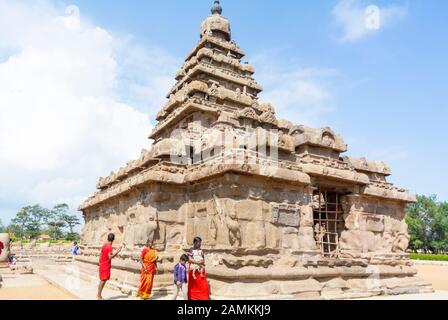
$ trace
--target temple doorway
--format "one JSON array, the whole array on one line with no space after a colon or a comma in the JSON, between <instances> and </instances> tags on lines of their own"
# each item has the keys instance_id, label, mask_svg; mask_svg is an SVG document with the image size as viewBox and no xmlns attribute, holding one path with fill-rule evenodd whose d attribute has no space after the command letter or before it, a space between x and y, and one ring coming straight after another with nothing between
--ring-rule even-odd
<instances>
[{"instance_id":1,"label":"temple doorway","mask_svg":"<svg viewBox=\"0 0 448 320\"><path fill-rule=\"evenodd\" d=\"M345 222L343 216L344 212L340 201L343 194L341 194L318 188L313 195L314 219L314 230L316 242L320 250L323 257L334 258L338 258L340 253L339 241L342 233L345 229Z\"/></svg>"}]
</instances>

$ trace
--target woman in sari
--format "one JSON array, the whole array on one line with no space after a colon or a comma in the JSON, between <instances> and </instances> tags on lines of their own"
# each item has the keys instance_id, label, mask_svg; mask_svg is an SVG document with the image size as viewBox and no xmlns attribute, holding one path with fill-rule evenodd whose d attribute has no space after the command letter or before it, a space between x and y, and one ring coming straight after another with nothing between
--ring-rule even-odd
<instances>
[{"instance_id":1,"label":"woman in sari","mask_svg":"<svg viewBox=\"0 0 448 320\"><path fill-rule=\"evenodd\" d=\"M205 271L201 274L199 274L195 277L193 273L195 272L191 267L192 264L198 264L205 268L205 258L203 254L202 257L204 259L196 260L194 259L191 254L194 250L201 250L202 243L202 239L197 236L194 240L194 246L190 250L190 260L189 258L190 267L188 279L188 300L194 300L198 301L210 300L210 291L206 273Z\"/></svg>"},{"instance_id":2,"label":"woman in sari","mask_svg":"<svg viewBox=\"0 0 448 320\"><path fill-rule=\"evenodd\" d=\"M156 273L157 267L157 258L158 260L157 252L154 248L153 241L148 240L147 245L142 251L140 261L142 265L141 276L141 282L140 287L137 293L137 297L139 297L144 300L148 300L151 296L154 282L154 277Z\"/></svg>"}]
</instances>

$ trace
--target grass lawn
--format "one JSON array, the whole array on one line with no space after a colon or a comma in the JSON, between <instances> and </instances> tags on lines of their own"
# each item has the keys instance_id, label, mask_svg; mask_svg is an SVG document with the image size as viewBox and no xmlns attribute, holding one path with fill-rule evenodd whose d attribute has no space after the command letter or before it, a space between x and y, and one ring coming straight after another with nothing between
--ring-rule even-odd
<instances>
[{"instance_id":1,"label":"grass lawn","mask_svg":"<svg viewBox=\"0 0 448 320\"><path fill-rule=\"evenodd\" d=\"M448 255L444 254L439 255L433 254L421 254L411 253L410 256L411 259L414 260L434 261L448 261Z\"/></svg>"}]
</instances>

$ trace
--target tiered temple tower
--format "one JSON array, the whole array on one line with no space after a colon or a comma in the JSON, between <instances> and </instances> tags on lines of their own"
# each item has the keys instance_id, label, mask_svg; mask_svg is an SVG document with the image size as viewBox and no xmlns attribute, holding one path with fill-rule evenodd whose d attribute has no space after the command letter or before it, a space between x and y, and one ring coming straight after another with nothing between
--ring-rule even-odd
<instances>
[{"instance_id":1,"label":"tiered temple tower","mask_svg":"<svg viewBox=\"0 0 448 320\"><path fill-rule=\"evenodd\" d=\"M230 23L222 14L221 2L215 1L211 14L201 25L200 40L176 75L177 82L168 94L168 101L157 116L158 123L150 137L154 142L150 150L143 150L141 157L99 181L98 192L81 205L85 220L82 238L83 251L76 261L87 271L96 275L99 249L109 232L116 233L118 243L127 243L127 249L114 263L113 277L117 286L134 287L138 284L140 268L138 261L139 252L148 239L154 239L160 253L159 274L156 278L156 287L163 292L170 288L172 280L171 270L184 250L191 246L194 236L203 238L213 298L345 298L398 293L432 291L431 287L417 277L406 252L409 242L406 224L404 220L406 205L415 201L415 196L386 182L391 172L387 164L340 156L348 150L343 139L329 128L314 129L277 119L275 107L257 100L262 88L253 78L255 68L241 60L245 54L232 39Z\"/></svg>"}]
</instances>

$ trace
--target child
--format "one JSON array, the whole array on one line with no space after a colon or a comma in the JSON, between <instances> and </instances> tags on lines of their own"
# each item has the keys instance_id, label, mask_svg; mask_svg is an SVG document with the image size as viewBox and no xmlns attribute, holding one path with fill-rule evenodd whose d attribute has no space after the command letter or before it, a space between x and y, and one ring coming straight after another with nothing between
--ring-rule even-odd
<instances>
[{"instance_id":1,"label":"child","mask_svg":"<svg viewBox=\"0 0 448 320\"><path fill-rule=\"evenodd\" d=\"M78 252L80 248L77 242L74 242L74 245L72 250L72 254L74 257L78 255Z\"/></svg>"},{"instance_id":2,"label":"child","mask_svg":"<svg viewBox=\"0 0 448 320\"><path fill-rule=\"evenodd\" d=\"M188 254L190 258L190 269L194 271L192 273L194 279L196 280L197 278L196 274L199 272L202 278L204 275L205 268L204 263L204 254L202 250L201 249L202 239L198 237L194 239L194 245L190 250Z\"/></svg>"},{"instance_id":3,"label":"child","mask_svg":"<svg viewBox=\"0 0 448 320\"><path fill-rule=\"evenodd\" d=\"M9 267L11 267L16 266L17 262L17 261L13 254L9 254L8 257L8 261Z\"/></svg>"},{"instance_id":4,"label":"child","mask_svg":"<svg viewBox=\"0 0 448 320\"><path fill-rule=\"evenodd\" d=\"M178 294L179 296L179 291L181 291L183 295L184 300L188 300L187 278L187 275L186 264L189 259L187 255L185 254L181 256L180 261L174 268L174 295L172 300L177 300Z\"/></svg>"}]
</instances>

